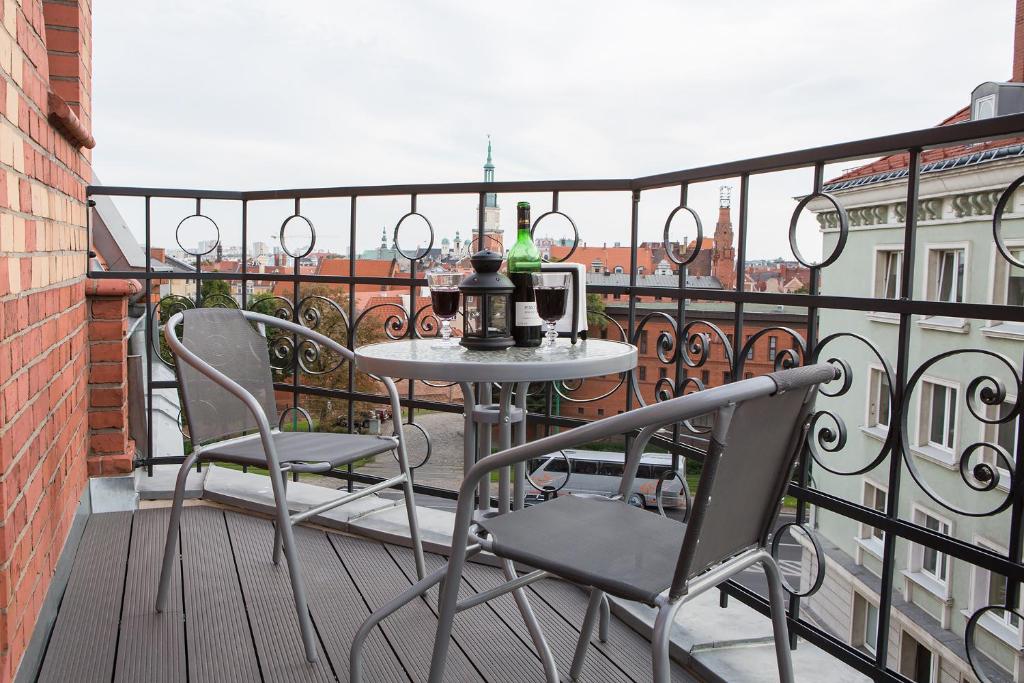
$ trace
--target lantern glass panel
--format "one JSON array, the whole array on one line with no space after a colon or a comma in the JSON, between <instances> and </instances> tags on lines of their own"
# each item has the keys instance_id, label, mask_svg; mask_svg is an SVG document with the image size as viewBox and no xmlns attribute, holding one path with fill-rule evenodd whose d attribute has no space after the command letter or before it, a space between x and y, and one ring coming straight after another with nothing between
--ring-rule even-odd
<instances>
[{"instance_id":1,"label":"lantern glass panel","mask_svg":"<svg viewBox=\"0 0 1024 683\"><path fill-rule=\"evenodd\" d=\"M507 306L508 298L508 294L494 294L488 295L489 301L489 313L490 317L489 326L489 335L494 336L503 336L509 334L508 313Z\"/></svg>"},{"instance_id":2,"label":"lantern glass panel","mask_svg":"<svg viewBox=\"0 0 1024 683\"><path fill-rule=\"evenodd\" d=\"M464 334L475 336L484 336L484 327L481 322L483 312L482 309L483 298L479 295L466 295L464 298L465 303L464 316Z\"/></svg>"}]
</instances>

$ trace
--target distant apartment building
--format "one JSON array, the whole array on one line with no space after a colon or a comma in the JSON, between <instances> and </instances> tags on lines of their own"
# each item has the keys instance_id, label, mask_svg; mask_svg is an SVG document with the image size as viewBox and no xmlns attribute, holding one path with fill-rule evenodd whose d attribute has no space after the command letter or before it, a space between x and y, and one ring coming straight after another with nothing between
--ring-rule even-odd
<instances>
[{"instance_id":1,"label":"distant apartment building","mask_svg":"<svg viewBox=\"0 0 1024 683\"><path fill-rule=\"evenodd\" d=\"M912 292L901 292L900 275L904 257L908 155L886 157L850 171L826 183L824 190L839 199L849 216L848 241L839 259L822 273L821 294L999 304L1024 304L1024 273L997 253L992 230L993 211L1000 193L1024 172L1024 147L1020 138L992 143L928 150L922 153ZM903 539L896 540L894 609L889 633L876 633L884 532L822 509L813 520L827 547L827 572L823 588L805 602L812 618L850 645L873 654L879 638L888 638L888 665L916 682L973 681L962 640L967 619L981 607L1005 601L1007 579ZM991 491L974 490L973 467L979 461L998 466L994 449L982 448L970 454L971 443L999 444L1013 458L1017 451L1017 421L988 425L974 417L973 410L990 420L1008 413L1019 389L1005 367L992 357L979 353L958 355L929 366L910 395L905 423L909 463L904 461L898 505L900 518L1005 555L1009 544L1009 510L989 517L957 513L935 500L936 496L955 510L978 513L996 508L1008 494L1009 471L1000 472L1000 484ZM892 410L887 362L896 363L899 326L895 313L822 310L819 336L842 331L871 340L879 354L851 336L832 344L826 356L838 355L847 361L855 376L849 393L817 405L842 416L847 428L847 444L836 454L823 453L831 468L850 473L880 462L862 474L836 475L816 465L811 469L815 488L876 510L886 510L891 453L881 458L890 434ZM910 340L910 374L938 355L962 349L983 349L1005 355L1019 369L1024 346L1024 327L1020 323L914 315ZM976 642L991 680L1024 681L1024 633L1020 619L1008 612L988 612L980 621ZM1021 192L1007 206L1002 233L1015 259L1024 257ZM812 201L823 238L823 255L831 253L840 238L837 212L827 201ZM1007 382L1005 403L993 407L977 401L975 379L987 374ZM950 125L986 115L977 93L972 103L939 125ZM912 476L907 464L912 464L932 496ZM969 461L965 476L959 467L966 451Z\"/></svg>"}]
</instances>

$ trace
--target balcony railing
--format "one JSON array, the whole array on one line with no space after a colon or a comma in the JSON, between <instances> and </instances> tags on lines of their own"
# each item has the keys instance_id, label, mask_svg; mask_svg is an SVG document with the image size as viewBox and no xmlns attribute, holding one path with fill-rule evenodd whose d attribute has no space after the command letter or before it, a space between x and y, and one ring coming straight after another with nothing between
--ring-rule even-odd
<instances>
[{"instance_id":1,"label":"balcony railing","mask_svg":"<svg viewBox=\"0 0 1024 683\"><path fill-rule=\"evenodd\" d=\"M145 286L148 367L163 363L157 335L161 309L207 305L254 306L253 282L285 283L257 302L310 327L323 327L352 348L366 335L396 338L437 333L428 305L419 304L424 250L407 254L407 271L387 276L357 276L357 259L349 258L345 275L305 274L298 258L289 258L289 272L254 273L247 250L256 233L251 217L275 214L283 249L300 258L329 230L308 208L347 228L347 254L356 255L360 207L381 197L405 203L391 221L392 228L411 215L429 218L424 200L456 196L478 200L477 240L484 240L484 195L548 195L550 211L570 213L564 200L583 201L596 193L629 199L629 284L591 284L587 292L619 298L625 311L608 329L637 345L648 328L658 333L647 355L665 374L644 384L635 376L609 379L598 391L586 392L586 384L535 387L529 420L541 430L572 428L583 420L569 409L599 400L622 410L705 387L699 371L720 354L732 378L743 378L749 352L767 336L787 339L772 356L774 366L830 361L843 371L842 387L821 397L808 446L789 492L795 500L793 525L825 539L824 548L806 542L790 604L790 632L877 681L932 680L942 659L971 668L980 679L1010 679L1021 644L1002 651L987 620L1000 619L1010 640L1020 639L1020 583L1024 578L1022 467L1024 440L1015 438L1022 420L1024 336L977 333L993 321L1024 324L1024 308L985 293L992 281L961 286L971 293L956 298L929 290L938 266L932 251L943 244L941 215L923 216L922 184L947 168L928 162L931 149L955 150L947 158L977 157L957 173L1014 163L990 154L994 142L1024 134L1024 115L1014 115L631 179L429 184L276 190L245 192L101 186L88 188L91 197L106 195L137 203L147 255L158 240L168 243L179 220L231 212L242 248L240 272L217 272L199 253L192 272L135 271L90 271L91 278L139 278ZM727 180L738 182L734 288L688 289L685 263L673 263L677 287L638 287L637 258L645 198L654 197L665 242L691 214L687 199L694 185ZM749 259L751 186L762 177L797 172L810 180L796 193L787 237L793 256L811 269L806 293L747 291L743 278ZM902 251L896 274L899 298L881 298L867 285L879 243L852 223L844 201L850 187L826 183L836 164L893 154L907 154L905 169L878 180L889 201L903 207L899 221L886 220L887 248ZM277 388L291 397L293 423L311 401L330 402L331 418L353 429L358 404L384 404L386 399L358 382L353 368L333 363L313 347L294 348L283 338L273 347L280 370ZM1024 237L1024 229L1009 225L1018 181L988 188L999 199L974 226L988 245L968 257L1022 269L1013 235ZM848 629L831 626L815 605L815 593L849 573L868 585L863 605L850 605ZM659 437L658 446L700 467L699 425L679 425ZM462 413L462 402L438 400L422 383L404 387L408 424L427 411ZM808 212L826 213L822 258L813 260L799 251L798 222ZM806 314L805 331L768 323L752 328L751 316L763 305L801 308ZM961 645L925 638L900 616L902 610L923 610L937 632L968 633ZM408 297L404 302L357 308L358 287L384 287ZM767 600L755 591L730 581L721 591L767 615ZM699 302L723 302L732 308L728 327L703 319ZM199 282L195 300L176 293L161 299L156 283ZM202 295L204 283L219 280L239 284L239 298ZM152 427L139 466L181 462L181 458L155 456ZM147 373L146 408L152 424L153 391L177 386ZM915 591L927 580L939 586L938 608ZM381 480L358 470L336 473L351 484ZM921 324L921 320L964 322L947 333ZM418 486L419 492L452 496L456 487ZM289 233L300 228L307 232L301 248L286 244ZM670 303L653 312L639 302L652 296ZM876 483L881 497L867 499L860 480ZM878 558L850 550L851 533ZM871 395L888 405L885 416L861 398ZM206 252L222 230L211 217ZM995 437L1000 427L1012 433L1010 450ZM663 213L664 193L677 193ZM981 424L976 439L966 422Z\"/></svg>"}]
</instances>

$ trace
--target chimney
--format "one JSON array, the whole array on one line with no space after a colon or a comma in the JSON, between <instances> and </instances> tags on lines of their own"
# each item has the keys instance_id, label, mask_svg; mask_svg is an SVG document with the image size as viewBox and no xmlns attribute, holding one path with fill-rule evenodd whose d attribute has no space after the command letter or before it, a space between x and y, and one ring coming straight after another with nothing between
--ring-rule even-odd
<instances>
[{"instance_id":1,"label":"chimney","mask_svg":"<svg viewBox=\"0 0 1024 683\"><path fill-rule=\"evenodd\" d=\"M162 263L166 262L165 261L165 248L151 247L150 250L150 257Z\"/></svg>"},{"instance_id":2,"label":"chimney","mask_svg":"<svg viewBox=\"0 0 1024 683\"><path fill-rule=\"evenodd\" d=\"M1011 79L1012 82L1024 82L1024 0L1017 0L1015 16L1013 50L1013 67Z\"/></svg>"}]
</instances>

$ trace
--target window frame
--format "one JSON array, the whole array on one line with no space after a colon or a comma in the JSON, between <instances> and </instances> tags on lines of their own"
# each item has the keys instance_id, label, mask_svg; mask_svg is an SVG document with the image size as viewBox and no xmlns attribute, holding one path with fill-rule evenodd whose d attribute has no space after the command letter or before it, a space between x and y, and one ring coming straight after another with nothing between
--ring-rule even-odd
<instances>
[{"instance_id":1,"label":"window frame","mask_svg":"<svg viewBox=\"0 0 1024 683\"><path fill-rule=\"evenodd\" d=\"M955 381L933 376L922 376L921 381L921 390L917 392L917 426L913 449L916 454L951 468L955 467L959 450L958 445L961 439L961 423L962 412L958 405L963 394L961 384ZM939 385L956 391L957 400L951 404L956 408L952 419L953 423L952 449L931 441L931 389L926 389L926 385Z\"/></svg>"},{"instance_id":2,"label":"window frame","mask_svg":"<svg viewBox=\"0 0 1024 683\"><path fill-rule=\"evenodd\" d=\"M898 300L902 294L901 288L902 282L901 276L904 254L903 244L880 244L874 246L872 265L871 294L874 298L888 300ZM883 272L883 267L887 268L889 259L893 253L898 254L898 269L896 283L896 296L891 298L883 295L887 280L885 276L887 271ZM870 311L865 315L870 319L877 322L892 323L899 323L899 314L890 312Z\"/></svg>"},{"instance_id":3,"label":"window frame","mask_svg":"<svg viewBox=\"0 0 1024 683\"><path fill-rule=\"evenodd\" d=\"M886 533L875 527L865 523L859 523L856 541L859 547L878 559L882 558ZM884 497L881 513L885 514L888 504L889 491L888 486L868 477L863 477L861 489L861 504L865 507L879 512L873 499L869 504L868 493L869 488L881 493ZM875 531L879 531L880 536L875 536Z\"/></svg>"},{"instance_id":4,"label":"window frame","mask_svg":"<svg viewBox=\"0 0 1024 683\"><path fill-rule=\"evenodd\" d=\"M1007 261L993 243L991 251L989 286L989 302L995 305L1007 305L1010 274L1014 266ZM989 320L987 326L981 330L985 335L1017 339L1024 339L1024 322L996 320ZM1024 238L1013 238L1003 240L1006 246L1011 252L1019 249L1024 251Z\"/></svg>"},{"instance_id":5,"label":"window frame","mask_svg":"<svg viewBox=\"0 0 1024 683\"><path fill-rule=\"evenodd\" d=\"M925 300L935 302L944 301L938 298L938 291L940 284L936 279L936 269L941 267L937 253L958 250L963 250L962 261L963 270L961 292L959 301L954 303L962 303L970 301L971 243L966 241L958 242L942 242L925 244L922 291ZM918 321L919 325L928 329L965 333L969 331L969 325L963 317L927 316Z\"/></svg>"},{"instance_id":6,"label":"window frame","mask_svg":"<svg viewBox=\"0 0 1024 683\"><path fill-rule=\"evenodd\" d=\"M952 576L954 564L951 556L917 543L908 543L908 557L907 570L903 572L905 577L941 600L947 600L951 597ZM927 528L926 518L930 517L938 522L941 528L935 532L952 537L955 528L953 521L925 506L915 503L912 507L911 519L915 525ZM936 556L936 566L943 566L945 576L941 579L938 574L924 568L924 552L934 552ZM946 527L943 532L942 525Z\"/></svg>"},{"instance_id":7,"label":"window frame","mask_svg":"<svg viewBox=\"0 0 1024 683\"><path fill-rule=\"evenodd\" d=\"M989 611L979 619L978 624L988 632L1014 649L1024 649L1024 619L1015 628L1009 621L1007 612L1002 618ZM991 580L994 573L972 564L971 573L970 589L968 593L968 609L960 611L963 617L968 618L976 611L988 605L991 588ZM1007 555L1007 547L983 537L975 534L973 542L980 547L1003 555ZM1024 615L1024 590L1018 593L1018 610Z\"/></svg>"}]
</instances>

